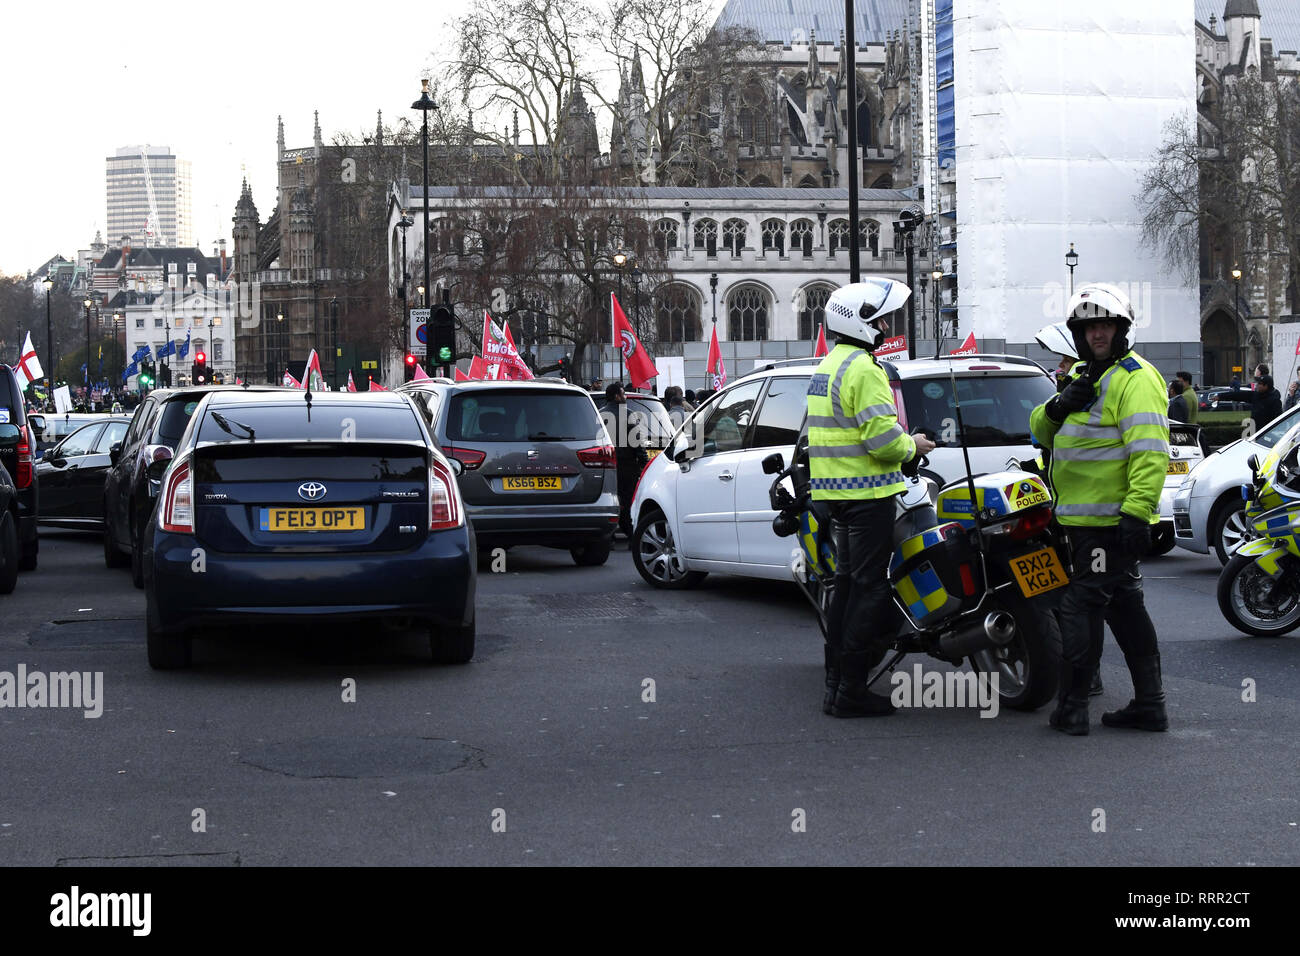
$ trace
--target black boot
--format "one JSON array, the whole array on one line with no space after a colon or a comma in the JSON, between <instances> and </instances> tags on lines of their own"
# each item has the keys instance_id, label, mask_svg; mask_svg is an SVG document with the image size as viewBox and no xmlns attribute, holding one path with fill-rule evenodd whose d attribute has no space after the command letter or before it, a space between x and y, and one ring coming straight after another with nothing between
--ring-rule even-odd
<instances>
[{"instance_id":1,"label":"black boot","mask_svg":"<svg viewBox=\"0 0 1300 956\"><path fill-rule=\"evenodd\" d=\"M1089 694L1090 697L1103 695L1104 691L1102 680L1100 676L1099 664L1093 673Z\"/></svg>"},{"instance_id":2,"label":"black boot","mask_svg":"<svg viewBox=\"0 0 1300 956\"><path fill-rule=\"evenodd\" d=\"M841 678L836 651L828 642L824 645L825 663L825 692L822 705L822 712L827 715L831 714L837 687Z\"/></svg>"},{"instance_id":3,"label":"black boot","mask_svg":"<svg viewBox=\"0 0 1300 956\"><path fill-rule=\"evenodd\" d=\"M1134 685L1134 698L1121 710L1103 713L1102 722L1105 726L1117 728L1139 729L1157 732L1167 731L1169 724L1165 708L1166 699L1162 686L1160 658L1158 654L1149 657L1126 659Z\"/></svg>"},{"instance_id":4,"label":"black boot","mask_svg":"<svg viewBox=\"0 0 1300 956\"><path fill-rule=\"evenodd\" d=\"M836 690L830 713L838 718L873 717L891 715L895 710L889 699L871 692L867 681L841 679Z\"/></svg>"},{"instance_id":5,"label":"black boot","mask_svg":"<svg viewBox=\"0 0 1300 956\"><path fill-rule=\"evenodd\" d=\"M1049 724L1052 728L1074 736L1088 735L1089 731L1088 699L1094 671L1090 668L1074 666L1067 662L1063 662L1057 707L1049 717Z\"/></svg>"}]
</instances>

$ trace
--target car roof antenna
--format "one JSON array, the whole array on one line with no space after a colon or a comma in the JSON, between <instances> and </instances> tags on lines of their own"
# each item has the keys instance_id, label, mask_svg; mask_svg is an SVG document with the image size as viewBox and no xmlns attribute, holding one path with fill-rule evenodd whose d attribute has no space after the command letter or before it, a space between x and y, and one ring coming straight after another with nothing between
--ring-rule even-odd
<instances>
[{"instance_id":1,"label":"car roof antenna","mask_svg":"<svg viewBox=\"0 0 1300 956\"><path fill-rule=\"evenodd\" d=\"M311 412L312 396L309 386L305 391L304 395L307 407L307 418L309 424L311 420Z\"/></svg>"}]
</instances>

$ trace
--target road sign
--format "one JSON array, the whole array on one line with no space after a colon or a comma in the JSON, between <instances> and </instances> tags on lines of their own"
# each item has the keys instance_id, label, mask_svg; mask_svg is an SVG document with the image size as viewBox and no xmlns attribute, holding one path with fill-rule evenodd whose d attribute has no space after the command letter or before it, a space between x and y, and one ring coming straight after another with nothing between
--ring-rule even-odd
<instances>
[{"instance_id":1,"label":"road sign","mask_svg":"<svg viewBox=\"0 0 1300 956\"><path fill-rule=\"evenodd\" d=\"M428 326L431 310L427 308L410 310L410 317L408 343L408 352L422 357L426 355L429 336Z\"/></svg>"}]
</instances>

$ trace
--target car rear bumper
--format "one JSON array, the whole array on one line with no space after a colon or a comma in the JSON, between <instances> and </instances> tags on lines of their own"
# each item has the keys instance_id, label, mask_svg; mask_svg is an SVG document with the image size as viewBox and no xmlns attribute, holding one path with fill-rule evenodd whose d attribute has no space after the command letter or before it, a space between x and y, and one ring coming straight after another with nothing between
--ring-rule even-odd
<instances>
[{"instance_id":1,"label":"car rear bumper","mask_svg":"<svg viewBox=\"0 0 1300 956\"><path fill-rule=\"evenodd\" d=\"M569 547L609 537L617 525L619 510L617 496L603 494L599 500L591 504L547 507L468 507L467 512L473 524L479 548L502 545L531 544L555 547Z\"/></svg>"},{"instance_id":2,"label":"car rear bumper","mask_svg":"<svg viewBox=\"0 0 1300 956\"><path fill-rule=\"evenodd\" d=\"M222 552L202 548L193 536L154 530L151 551L145 556L146 586L157 610L157 624L164 630L187 630L203 625L227 625L245 621L416 618L436 624L463 625L474 619L477 566L473 531L468 527L431 534L419 548L404 552L315 554L275 553L250 554Z\"/></svg>"}]
</instances>

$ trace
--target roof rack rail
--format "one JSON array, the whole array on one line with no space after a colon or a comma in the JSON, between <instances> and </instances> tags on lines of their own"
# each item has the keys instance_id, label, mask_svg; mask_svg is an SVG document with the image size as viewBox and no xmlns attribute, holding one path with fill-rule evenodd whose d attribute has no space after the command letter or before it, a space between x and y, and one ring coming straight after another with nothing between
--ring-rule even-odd
<instances>
[{"instance_id":1,"label":"roof rack rail","mask_svg":"<svg viewBox=\"0 0 1300 956\"><path fill-rule=\"evenodd\" d=\"M821 361L820 357L810 357L804 358L775 360L756 367L751 371L737 377L742 378L754 373L771 370L784 367L799 365L817 364Z\"/></svg>"}]
</instances>

